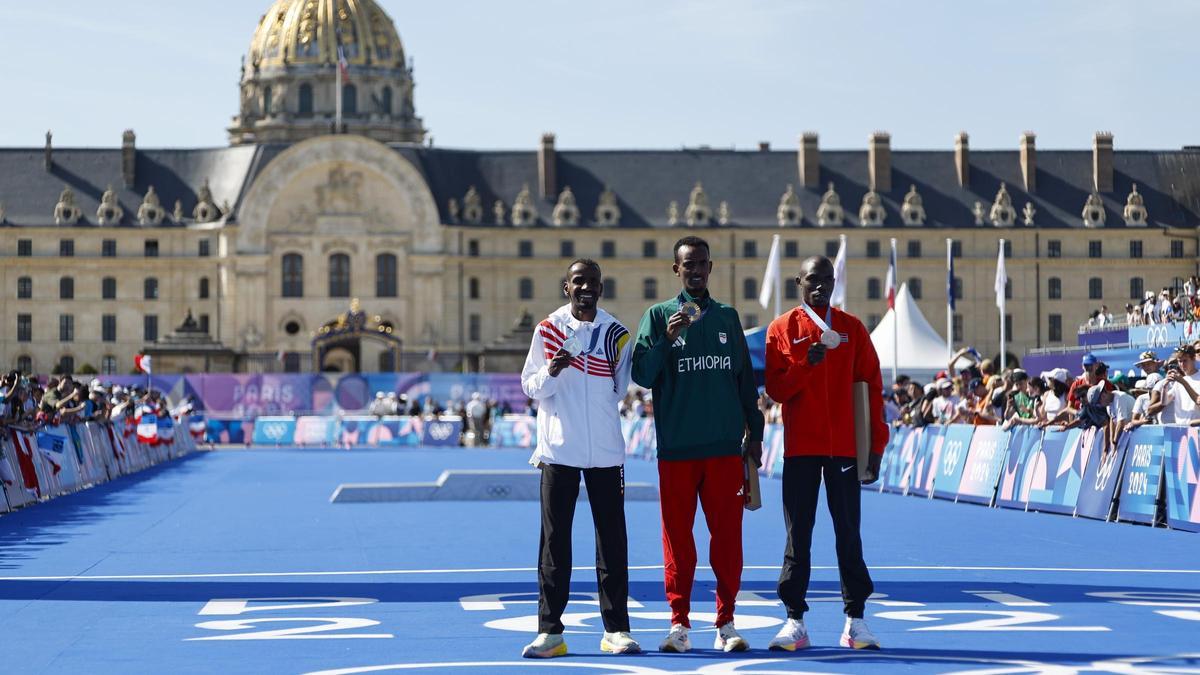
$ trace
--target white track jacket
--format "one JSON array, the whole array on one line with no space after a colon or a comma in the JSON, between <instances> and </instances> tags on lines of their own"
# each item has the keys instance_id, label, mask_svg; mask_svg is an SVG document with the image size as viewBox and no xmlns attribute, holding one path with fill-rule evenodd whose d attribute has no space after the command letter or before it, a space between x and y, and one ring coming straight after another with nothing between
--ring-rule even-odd
<instances>
[{"instance_id":1,"label":"white track jacket","mask_svg":"<svg viewBox=\"0 0 1200 675\"><path fill-rule=\"evenodd\" d=\"M629 331L604 309L598 309L595 322L582 322L572 317L569 304L559 308L537 325L521 376L523 390L527 396L538 401L537 426L537 446L530 463L542 462L582 468L610 467L624 465L625 443L621 429L618 405L630 383L632 346ZM556 377L550 377L548 363L573 331L585 351Z\"/></svg>"}]
</instances>

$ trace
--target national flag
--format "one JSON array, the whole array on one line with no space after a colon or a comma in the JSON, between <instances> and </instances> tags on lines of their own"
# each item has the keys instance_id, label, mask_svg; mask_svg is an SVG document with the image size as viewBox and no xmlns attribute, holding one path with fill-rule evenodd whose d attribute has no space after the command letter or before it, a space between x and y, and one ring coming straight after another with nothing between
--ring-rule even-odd
<instances>
[{"instance_id":1,"label":"national flag","mask_svg":"<svg viewBox=\"0 0 1200 675\"><path fill-rule=\"evenodd\" d=\"M996 295L996 305L999 309L1004 310L1006 303L1006 297L1007 277L1005 268L1004 247L1004 240L1000 240L994 288Z\"/></svg>"},{"instance_id":2,"label":"national flag","mask_svg":"<svg viewBox=\"0 0 1200 675\"><path fill-rule=\"evenodd\" d=\"M174 421L170 414L169 413L157 416L156 421L157 440L159 443L169 445L173 443L174 433Z\"/></svg>"},{"instance_id":3,"label":"national flag","mask_svg":"<svg viewBox=\"0 0 1200 675\"><path fill-rule=\"evenodd\" d=\"M337 49L338 59L338 66L344 83L349 80L349 71L348 69L349 65L345 55L344 50L341 44L339 44ZM339 42L340 40L340 34L339 36Z\"/></svg>"},{"instance_id":4,"label":"national flag","mask_svg":"<svg viewBox=\"0 0 1200 675\"><path fill-rule=\"evenodd\" d=\"M844 309L845 303L847 280L846 269L847 247L847 237L844 235L840 235L840 245L834 263L834 273L835 285L831 297L831 305L836 305Z\"/></svg>"},{"instance_id":5,"label":"national flag","mask_svg":"<svg viewBox=\"0 0 1200 675\"><path fill-rule=\"evenodd\" d=\"M151 374L152 372L151 355L139 354L134 357L135 368L140 372Z\"/></svg>"},{"instance_id":6,"label":"national flag","mask_svg":"<svg viewBox=\"0 0 1200 675\"><path fill-rule=\"evenodd\" d=\"M956 311L954 273L954 263L952 251L948 246L947 255L948 268L947 279L947 294L948 306L951 312Z\"/></svg>"},{"instance_id":7,"label":"national flag","mask_svg":"<svg viewBox=\"0 0 1200 675\"><path fill-rule=\"evenodd\" d=\"M33 448L31 447L28 434L19 432L15 429L9 429L10 438L17 453L17 459L26 492L36 496L40 496L40 485L33 459Z\"/></svg>"},{"instance_id":8,"label":"national flag","mask_svg":"<svg viewBox=\"0 0 1200 675\"><path fill-rule=\"evenodd\" d=\"M197 439L201 439L205 436L207 427L205 415L194 412L189 418L188 424L191 435Z\"/></svg>"},{"instance_id":9,"label":"national flag","mask_svg":"<svg viewBox=\"0 0 1200 675\"><path fill-rule=\"evenodd\" d=\"M891 310L895 308L895 301L897 290L897 279L896 256L895 241L892 239L890 256L886 279L886 291L888 306Z\"/></svg>"},{"instance_id":10,"label":"national flag","mask_svg":"<svg viewBox=\"0 0 1200 675\"><path fill-rule=\"evenodd\" d=\"M36 440L38 448L42 455L52 465L52 475L56 475L61 471L64 460L65 452L66 438L48 432L38 431L36 435Z\"/></svg>"},{"instance_id":11,"label":"national flag","mask_svg":"<svg viewBox=\"0 0 1200 675\"><path fill-rule=\"evenodd\" d=\"M428 361L433 362L437 360L438 353L436 348L431 348L428 352L426 357Z\"/></svg>"},{"instance_id":12,"label":"national flag","mask_svg":"<svg viewBox=\"0 0 1200 675\"><path fill-rule=\"evenodd\" d=\"M283 362L285 359L285 352L283 349L277 350L276 359L277 362Z\"/></svg>"},{"instance_id":13,"label":"national flag","mask_svg":"<svg viewBox=\"0 0 1200 675\"><path fill-rule=\"evenodd\" d=\"M7 457L0 452L0 482L2 482L4 486L14 486L16 482L16 477L9 461Z\"/></svg>"},{"instance_id":14,"label":"national flag","mask_svg":"<svg viewBox=\"0 0 1200 675\"><path fill-rule=\"evenodd\" d=\"M780 265L780 253L779 249L780 239L779 235L774 235L760 291L759 298L760 305L765 309L769 308L773 289L780 277L781 272Z\"/></svg>"},{"instance_id":15,"label":"national flag","mask_svg":"<svg viewBox=\"0 0 1200 675\"><path fill-rule=\"evenodd\" d=\"M138 412L136 419L136 435L138 442L149 445L153 445L157 442L158 434L158 428L157 417L152 409L148 406L143 406Z\"/></svg>"}]
</instances>

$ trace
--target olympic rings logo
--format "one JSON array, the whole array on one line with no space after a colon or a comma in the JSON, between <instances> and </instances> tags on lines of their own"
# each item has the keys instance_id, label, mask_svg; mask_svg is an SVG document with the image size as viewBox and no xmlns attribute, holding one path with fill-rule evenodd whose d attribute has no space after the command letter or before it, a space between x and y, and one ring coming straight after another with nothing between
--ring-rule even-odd
<instances>
[{"instance_id":1,"label":"olympic rings logo","mask_svg":"<svg viewBox=\"0 0 1200 675\"><path fill-rule=\"evenodd\" d=\"M429 433L431 438L440 441L448 439L453 431L453 425L449 423L434 423L429 426Z\"/></svg>"},{"instance_id":2,"label":"olympic rings logo","mask_svg":"<svg viewBox=\"0 0 1200 675\"><path fill-rule=\"evenodd\" d=\"M947 476L953 474L957 466L964 445L959 441L954 441L946 444L943 460L943 474Z\"/></svg>"},{"instance_id":3,"label":"olympic rings logo","mask_svg":"<svg viewBox=\"0 0 1200 675\"><path fill-rule=\"evenodd\" d=\"M263 425L263 433L268 439L275 440L279 440L287 433L287 425L282 423L269 423Z\"/></svg>"},{"instance_id":4,"label":"olympic rings logo","mask_svg":"<svg viewBox=\"0 0 1200 675\"><path fill-rule=\"evenodd\" d=\"M495 484L491 485L488 485L486 489L487 496L496 499L501 499L510 496L511 492L511 487L503 484Z\"/></svg>"},{"instance_id":5,"label":"olympic rings logo","mask_svg":"<svg viewBox=\"0 0 1200 675\"><path fill-rule=\"evenodd\" d=\"M1168 326L1164 325L1148 327L1146 333L1146 338L1147 346L1152 347L1164 347L1170 345L1169 336L1170 332Z\"/></svg>"},{"instance_id":6,"label":"olympic rings logo","mask_svg":"<svg viewBox=\"0 0 1200 675\"><path fill-rule=\"evenodd\" d=\"M1115 468L1117 452L1113 449L1107 452L1103 458L1102 464L1098 467L1095 484L1095 489L1098 491L1104 489Z\"/></svg>"}]
</instances>

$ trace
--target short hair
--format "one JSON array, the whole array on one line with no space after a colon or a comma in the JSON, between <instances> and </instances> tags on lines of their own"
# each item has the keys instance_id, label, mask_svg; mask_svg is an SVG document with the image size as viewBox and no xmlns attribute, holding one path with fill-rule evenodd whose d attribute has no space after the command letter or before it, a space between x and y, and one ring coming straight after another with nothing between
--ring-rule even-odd
<instances>
[{"instance_id":1,"label":"short hair","mask_svg":"<svg viewBox=\"0 0 1200 675\"><path fill-rule=\"evenodd\" d=\"M568 265L568 273L575 265L581 265L593 268L598 272L602 274L600 266L595 260L588 258L577 258Z\"/></svg>"},{"instance_id":2,"label":"short hair","mask_svg":"<svg viewBox=\"0 0 1200 675\"><path fill-rule=\"evenodd\" d=\"M697 236L692 235L683 237L676 242L673 249L674 260L678 263L678 253L681 248L685 246L695 248L704 248L707 254L711 255L711 250L708 243L703 239Z\"/></svg>"}]
</instances>

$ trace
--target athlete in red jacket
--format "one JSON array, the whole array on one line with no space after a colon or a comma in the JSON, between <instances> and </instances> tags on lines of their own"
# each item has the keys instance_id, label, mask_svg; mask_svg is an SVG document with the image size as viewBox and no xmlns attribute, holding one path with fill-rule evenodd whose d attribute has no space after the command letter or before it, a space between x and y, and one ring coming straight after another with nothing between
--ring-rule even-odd
<instances>
[{"instance_id":1,"label":"athlete in red jacket","mask_svg":"<svg viewBox=\"0 0 1200 675\"><path fill-rule=\"evenodd\" d=\"M890 433L883 418L882 381L879 360L867 330L857 318L829 305L835 283L833 265L825 256L806 259L796 280L805 302L771 322L766 338L766 391L771 398L781 403L785 439L783 499L788 537L778 590L789 617L769 647L792 651L810 646L802 615L809 609L805 599L811 572L810 548L820 486L824 479L829 510L833 520L846 623L840 644L854 648L878 648L878 642L862 620L866 601L874 589L863 555L860 533L860 488L857 470L853 391L855 381L869 384L872 433L871 474L878 478L880 461Z\"/></svg>"}]
</instances>

